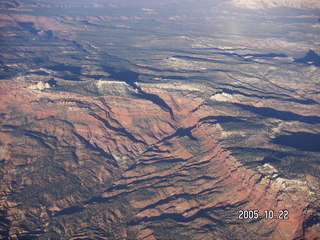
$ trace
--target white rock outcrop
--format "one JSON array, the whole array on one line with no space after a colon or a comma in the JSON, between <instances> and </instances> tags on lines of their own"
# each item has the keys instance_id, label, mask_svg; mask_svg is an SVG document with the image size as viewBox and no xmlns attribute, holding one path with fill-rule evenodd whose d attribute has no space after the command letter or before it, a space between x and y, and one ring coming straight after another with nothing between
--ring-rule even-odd
<instances>
[{"instance_id":1,"label":"white rock outcrop","mask_svg":"<svg viewBox=\"0 0 320 240\"><path fill-rule=\"evenodd\" d=\"M42 90L50 88L50 87L49 83L44 83L41 81L40 80L37 84L29 86L28 88L32 90L38 90L42 91Z\"/></svg>"}]
</instances>

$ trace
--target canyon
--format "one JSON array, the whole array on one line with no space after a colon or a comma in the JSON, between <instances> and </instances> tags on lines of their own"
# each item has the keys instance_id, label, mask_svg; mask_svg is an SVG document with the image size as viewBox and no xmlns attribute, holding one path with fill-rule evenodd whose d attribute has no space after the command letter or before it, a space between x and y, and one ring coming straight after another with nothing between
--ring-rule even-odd
<instances>
[{"instance_id":1,"label":"canyon","mask_svg":"<svg viewBox=\"0 0 320 240\"><path fill-rule=\"evenodd\" d=\"M91 3L73 1L50 4L43 0L31 1L1 1L1 33L0 128L0 236L4 239L274 239L317 239L320 231L320 169L319 164L320 138L319 51L312 32L303 40L286 38L238 37L229 35L216 37L203 36L191 27L199 23L186 13L188 28L184 16L170 15L174 8L165 0L161 6L151 2L142 12L137 10L146 5L144 1L131 5L130 1L112 2L95 1ZM259 211L259 217L240 218L240 211ZM156 13L166 6L168 15ZM181 29L180 35L174 30L176 23ZM275 217L266 217L265 211L273 213ZM289 213L282 219L283 211Z\"/></svg>"}]
</instances>

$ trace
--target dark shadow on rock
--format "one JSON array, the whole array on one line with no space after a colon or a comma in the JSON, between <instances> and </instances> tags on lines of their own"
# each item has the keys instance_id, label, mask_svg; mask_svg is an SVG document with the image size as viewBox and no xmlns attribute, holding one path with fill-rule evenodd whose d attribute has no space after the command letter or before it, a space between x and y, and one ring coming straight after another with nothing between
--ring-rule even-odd
<instances>
[{"instance_id":1,"label":"dark shadow on rock","mask_svg":"<svg viewBox=\"0 0 320 240\"><path fill-rule=\"evenodd\" d=\"M234 105L239 107L243 109L244 110L249 111L253 113L258 114L262 116L279 119L287 121L298 121L311 124L315 124L320 123L320 117L318 116L305 116L297 114L292 112L286 111L282 111L267 107L257 107L249 105L246 105L238 103L234 103Z\"/></svg>"},{"instance_id":2,"label":"dark shadow on rock","mask_svg":"<svg viewBox=\"0 0 320 240\"><path fill-rule=\"evenodd\" d=\"M315 66L318 67L320 66L320 56L312 50L309 50L307 54L304 56L306 57L295 59L294 62L302 63L306 63L306 64L310 62Z\"/></svg>"},{"instance_id":3,"label":"dark shadow on rock","mask_svg":"<svg viewBox=\"0 0 320 240\"><path fill-rule=\"evenodd\" d=\"M53 78L52 78L46 82L51 86L52 87L53 87L57 86L57 81Z\"/></svg>"},{"instance_id":4,"label":"dark shadow on rock","mask_svg":"<svg viewBox=\"0 0 320 240\"><path fill-rule=\"evenodd\" d=\"M80 212L84 210L84 207L78 206L74 206L72 207L66 208L58 212L54 215L56 217L62 215L70 215L75 213Z\"/></svg>"},{"instance_id":5,"label":"dark shadow on rock","mask_svg":"<svg viewBox=\"0 0 320 240\"><path fill-rule=\"evenodd\" d=\"M50 74L44 71L36 71L34 72L30 72L26 74L35 74L41 76L47 76Z\"/></svg>"},{"instance_id":6,"label":"dark shadow on rock","mask_svg":"<svg viewBox=\"0 0 320 240\"><path fill-rule=\"evenodd\" d=\"M134 88L136 89L137 87L135 83L136 82L138 82L139 74L135 72L128 70L123 70L125 71L115 72L111 71L109 72L110 74L109 78L114 79L119 81L123 81L130 85Z\"/></svg>"},{"instance_id":7,"label":"dark shadow on rock","mask_svg":"<svg viewBox=\"0 0 320 240\"><path fill-rule=\"evenodd\" d=\"M81 67L68 65L62 64L55 64L57 65L46 66L46 68L54 71L61 71L59 72L67 71L72 73L76 75L80 75L81 73Z\"/></svg>"},{"instance_id":8,"label":"dark shadow on rock","mask_svg":"<svg viewBox=\"0 0 320 240\"><path fill-rule=\"evenodd\" d=\"M275 53L270 53L266 54L246 54L241 56L246 57L248 56L249 58L250 56L253 57L266 58L281 57L288 57L287 55L283 54L279 53L281 54Z\"/></svg>"},{"instance_id":9,"label":"dark shadow on rock","mask_svg":"<svg viewBox=\"0 0 320 240\"><path fill-rule=\"evenodd\" d=\"M137 97L148 100L161 107L164 111L169 112L171 116L173 116L173 112L170 106L161 98L158 95L144 92L135 82L139 82L139 73L129 70L116 71L114 68L104 66L104 70L108 72L110 74L109 78L116 80L125 82L132 87L137 90L139 91L136 95Z\"/></svg>"},{"instance_id":10,"label":"dark shadow on rock","mask_svg":"<svg viewBox=\"0 0 320 240\"><path fill-rule=\"evenodd\" d=\"M108 78L104 75L82 75L87 78L92 78L96 80Z\"/></svg>"},{"instance_id":11,"label":"dark shadow on rock","mask_svg":"<svg viewBox=\"0 0 320 240\"><path fill-rule=\"evenodd\" d=\"M85 201L84 204L88 204L99 203L105 203L109 201L109 199L104 197L96 196L98 197L94 197L89 200Z\"/></svg>"},{"instance_id":12,"label":"dark shadow on rock","mask_svg":"<svg viewBox=\"0 0 320 240\"><path fill-rule=\"evenodd\" d=\"M33 34L37 34L39 31L34 27L34 23L30 22L18 22L19 27L20 26L26 30Z\"/></svg>"},{"instance_id":13,"label":"dark shadow on rock","mask_svg":"<svg viewBox=\"0 0 320 240\"><path fill-rule=\"evenodd\" d=\"M305 132L294 132L289 135L281 135L275 138L272 142L279 145L285 145L283 146L293 147L302 151L307 151L320 152L320 134L317 134Z\"/></svg>"},{"instance_id":14,"label":"dark shadow on rock","mask_svg":"<svg viewBox=\"0 0 320 240\"><path fill-rule=\"evenodd\" d=\"M203 118L202 117L199 121L199 122L203 122L209 120L215 120L219 123L234 122L245 122L245 121L239 118L230 116L208 116Z\"/></svg>"}]
</instances>

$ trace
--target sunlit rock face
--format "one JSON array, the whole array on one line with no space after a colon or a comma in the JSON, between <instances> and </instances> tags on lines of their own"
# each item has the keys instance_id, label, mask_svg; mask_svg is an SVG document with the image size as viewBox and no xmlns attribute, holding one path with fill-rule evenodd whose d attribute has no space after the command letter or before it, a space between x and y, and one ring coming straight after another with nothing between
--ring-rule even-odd
<instances>
[{"instance_id":1,"label":"sunlit rock face","mask_svg":"<svg viewBox=\"0 0 320 240\"><path fill-rule=\"evenodd\" d=\"M265 11L260 8L259 12L230 7L230 1L163 1L159 3L144 1L68 1L51 2L40 0L35 2L23 1L0 1L2 9L0 31L2 42L0 64L1 71L0 90L0 236L4 239L248 239L316 239L320 232L319 213L320 167L319 48L317 41L316 2L308 4L308 11L300 1L252 2L270 8L280 4L290 10L290 14ZM245 1L233 1L243 7Z\"/></svg>"}]
</instances>

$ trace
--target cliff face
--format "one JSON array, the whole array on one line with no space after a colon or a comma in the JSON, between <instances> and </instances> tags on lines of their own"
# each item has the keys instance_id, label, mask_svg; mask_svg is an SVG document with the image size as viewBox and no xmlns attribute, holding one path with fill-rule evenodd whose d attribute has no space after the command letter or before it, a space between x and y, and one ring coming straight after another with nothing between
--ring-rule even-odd
<instances>
[{"instance_id":1,"label":"cliff face","mask_svg":"<svg viewBox=\"0 0 320 240\"><path fill-rule=\"evenodd\" d=\"M307 181L283 178L277 169L267 162L254 168L247 166L227 147L233 145L226 141L232 135L242 135L243 139L237 144L243 147L249 139L244 138L252 129L240 129L245 113L235 109L224 110L221 94L214 94L210 101L221 103L220 107L208 102L207 93L203 87L185 84L182 90L176 90L176 84L140 84L141 91L160 98L172 112L144 97L135 94L137 90L123 82L102 81L90 84L86 88L95 89L97 95L87 95L53 90L41 91L28 89L21 79L1 81L1 109L5 110L1 117L1 182L2 230L3 236L75 239L87 238L124 239L257 239L290 239L316 236L318 230L311 217L316 218L317 206L310 206L317 198L310 186ZM263 218L265 210L271 210L279 217L279 211L288 210L290 219L260 219L239 220L239 210L258 210ZM232 123L239 127L230 132L222 126ZM259 136L265 134L262 130L254 134L255 141L259 142Z\"/></svg>"}]
</instances>

